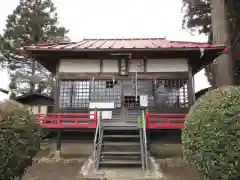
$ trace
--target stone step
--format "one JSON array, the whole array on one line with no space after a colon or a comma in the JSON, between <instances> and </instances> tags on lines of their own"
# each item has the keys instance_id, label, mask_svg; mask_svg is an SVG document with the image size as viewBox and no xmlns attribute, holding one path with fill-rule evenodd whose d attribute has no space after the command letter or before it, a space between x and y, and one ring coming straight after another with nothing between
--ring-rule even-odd
<instances>
[{"instance_id":1,"label":"stone step","mask_svg":"<svg viewBox=\"0 0 240 180\"><path fill-rule=\"evenodd\" d=\"M127 126L118 127L112 126L103 126L104 131L105 130L109 130L124 131L130 131L140 129L136 126L129 127Z\"/></svg>"},{"instance_id":2,"label":"stone step","mask_svg":"<svg viewBox=\"0 0 240 180\"><path fill-rule=\"evenodd\" d=\"M140 152L140 146L132 146L134 147L128 146L106 146L102 147L102 152L100 153L105 152Z\"/></svg>"},{"instance_id":3,"label":"stone step","mask_svg":"<svg viewBox=\"0 0 240 180\"><path fill-rule=\"evenodd\" d=\"M131 147L136 146L140 146L140 142L103 142L103 144L101 145L106 146L133 146Z\"/></svg>"},{"instance_id":4,"label":"stone step","mask_svg":"<svg viewBox=\"0 0 240 180\"><path fill-rule=\"evenodd\" d=\"M141 165L142 162L139 160L140 161L134 160L103 160L105 161L100 161L99 164L102 165Z\"/></svg>"},{"instance_id":5,"label":"stone step","mask_svg":"<svg viewBox=\"0 0 240 180\"><path fill-rule=\"evenodd\" d=\"M120 135L113 135L109 134L111 135L104 135L103 138L119 138L117 139L122 138L140 138L140 135L124 135L126 134Z\"/></svg>"},{"instance_id":6,"label":"stone step","mask_svg":"<svg viewBox=\"0 0 240 180\"><path fill-rule=\"evenodd\" d=\"M133 161L141 161L141 156L139 155L121 155L123 156L115 155L106 155L108 156L104 155L105 156L101 155L100 160L101 161L115 160L113 161L117 160L126 161L130 160Z\"/></svg>"},{"instance_id":7,"label":"stone step","mask_svg":"<svg viewBox=\"0 0 240 180\"><path fill-rule=\"evenodd\" d=\"M128 142L131 138L134 141L139 141L140 139L140 133L138 128L130 129L125 129L127 128L123 129L124 128L120 129L105 129L104 127L104 134L103 136L104 140L110 140L123 141L128 140Z\"/></svg>"},{"instance_id":8,"label":"stone step","mask_svg":"<svg viewBox=\"0 0 240 180\"><path fill-rule=\"evenodd\" d=\"M121 156L121 157L125 155L141 155L141 154L140 150L139 152L135 151L124 151L126 152L122 151L105 151L100 153L102 154L100 155L108 155Z\"/></svg>"}]
</instances>

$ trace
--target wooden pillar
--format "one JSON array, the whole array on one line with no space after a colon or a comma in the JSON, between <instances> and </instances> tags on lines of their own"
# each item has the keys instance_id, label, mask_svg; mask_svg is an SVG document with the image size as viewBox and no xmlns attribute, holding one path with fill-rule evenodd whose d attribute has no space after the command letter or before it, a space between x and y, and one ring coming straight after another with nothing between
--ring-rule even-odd
<instances>
[{"instance_id":1,"label":"wooden pillar","mask_svg":"<svg viewBox=\"0 0 240 180\"><path fill-rule=\"evenodd\" d=\"M55 80L54 89L53 87L54 91L54 111L55 113L59 113L59 98L60 92L59 77L59 72L58 74L59 64L60 66L59 61L56 66Z\"/></svg>"},{"instance_id":2,"label":"wooden pillar","mask_svg":"<svg viewBox=\"0 0 240 180\"><path fill-rule=\"evenodd\" d=\"M229 32L230 30L230 26L228 16L228 8L227 1L225 0L211 0L212 8L212 20L213 38L213 42L214 44L218 44L225 45L229 47L231 46L231 37ZM217 60L216 63L216 85L217 87L225 85L233 85L234 81L233 68L233 61L231 51L230 53L221 55Z\"/></svg>"},{"instance_id":3,"label":"wooden pillar","mask_svg":"<svg viewBox=\"0 0 240 180\"><path fill-rule=\"evenodd\" d=\"M61 152L61 148L62 134L62 130L60 129L58 129L57 132L56 147L56 151Z\"/></svg>"},{"instance_id":4,"label":"wooden pillar","mask_svg":"<svg viewBox=\"0 0 240 180\"><path fill-rule=\"evenodd\" d=\"M194 80L193 74L192 72L192 68L190 64L188 64L188 78L187 87L188 103L188 107L190 108L194 102L195 100L195 91L194 82L193 84Z\"/></svg>"},{"instance_id":5,"label":"wooden pillar","mask_svg":"<svg viewBox=\"0 0 240 180\"><path fill-rule=\"evenodd\" d=\"M192 86L193 100L192 98L193 102L194 104L196 99L195 94L195 82L194 75L191 73Z\"/></svg>"},{"instance_id":6,"label":"wooden pillar","mask_svg":"<svg viewBox=\"0 0 240 180\"><path fill-rule=\"evenodd\" d=\"M54 111L55 113L59 113L59 96L60 92L59 81L58 71L59 67L59 61L56 66L55 80L54 89L53 87L54 91ZM57 129L56 146L56 152L55 156L56 158L60 158L61 151L62 135L62 129Z\"/></svg>"},{"instance_id":7,"label":"wooden pillar","mask_svg":"<svg viewBox=\"0 0 240 180\"><path fill-rule=\"evenodd\" d=\"M55 81L54 94L54 111L55 113L59 113L59 99L60 91L59 78L57 74L55 78L56 83Z\"/></svg>"}]
</instances>

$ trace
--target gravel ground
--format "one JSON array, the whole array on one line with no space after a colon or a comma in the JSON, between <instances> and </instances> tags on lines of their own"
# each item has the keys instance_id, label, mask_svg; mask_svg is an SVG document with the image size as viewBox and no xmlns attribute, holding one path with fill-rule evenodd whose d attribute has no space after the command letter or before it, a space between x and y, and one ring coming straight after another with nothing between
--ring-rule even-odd
<instances>
[{"instance_id":1,"label":"gravel ground","mask_svg":"<svg viewBox=\"0 0 240 180\"><path fill-rule=\"evenodd\" d=\"M80 170L81 166L83 163L83 161L78 162L76 160L72 161L69 161L68 163L61 161L57 163L43 163L35 164L27 170L27 171L23 179L24 180L79 180L79 178L76 178L79 170ZM181 167L163 167L165 166L161 167L161 168L165 177L166 177L166 180L200 180L202 179L199 175L194 169L187 166Z\"/></svg>"},{"instance_id":2,"label":"gravel ground","mask_svg":"<svg viewBox=\"0 0 240 180\"><path fill-rule=\"evenodd\" d=\"M28 169L23 179L24 180L76 180L77 178L76 179L77 174L81 167L83 163L83 159L82 161L76 160L66 162L66 161L55 162L47 163L41 163L35 164L29 168Z\"/></svg>"},{"instance_id":3,"label":"gravel ground","mask_svg":"<svg viewBox=\"0 0 240 180\"><path fill-rule=\"evenodd\" d=\"M29 168L28 169L23 179L24 180L79 180L79 178L76 178L79 170L80 170L83 163L84 159L88 157L92 149L92 143L80 142L82 143L77 143L63 143L62 148L63 152L70 152L71 156L67 156L63 158L74 158L73 160L68 160L67 162L62 160L59 162L44 162L36 164ZM159 163L164 175L167 179L165 180L198 180L202 179L196 171L195 169L188 166L174 167L168 167L160 163L161 160L156 160L156 162ZM176 143L177 144L172 144L152 143L152 154L157 158L167 158L181 155L181 145ZM48 150L42 152L38 155L41 157L45 156L46 157L49 152L49 148ZM81 156L76 156L80 153L81 151ZM48 147L50 145L44 145ZM79 158L77 161L75 158Z\"/></svg>"},{"instance_id":4,"label":"gravel ground","mask_svg":"<svg viewBox=\"0 0 240 180\"><path fill-rule=\"evenodd\" d=\"M164 175L167 179L168 180L202 180L201 176L198 174L196 170L187 166L183 167L161 167L162 170Z\"/></svg>"}]
</instances>

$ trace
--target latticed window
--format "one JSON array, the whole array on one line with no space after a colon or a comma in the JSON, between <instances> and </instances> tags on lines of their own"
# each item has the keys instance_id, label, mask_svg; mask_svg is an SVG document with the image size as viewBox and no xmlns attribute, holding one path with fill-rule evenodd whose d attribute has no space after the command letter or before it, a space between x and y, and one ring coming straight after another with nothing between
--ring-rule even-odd
<instances>
[{"instance_id":1,"label":"latticed window","mask_svg":"<svg viewBox=\"0 0 240 180\"><path fill-rule=\"evenodd\" d=\"M136 82L132 80L88 80L66 81L60 81L60 87L59 108L88 108L90 102L114 102L116 108L123 106L127 108L135 108L140 106L140 95L148 95L149 103L149 107L158 107L175 108L188 107L187 80L177 79L167 79L145 80L140 79Z\"/></svg>"},{"instance_id":2,"label":"latticed window","mask_svg":"<svg viewBox=\"0 0 240 180\"><path fill-rule=\"evenodd\" d=\"M90 89L90 82L88 80L85 80L81 81L74 81L73 84L72 105L73 108L87 108L89 103Z\"/></svg>"},{"instance_id":3,"label":"latticed window","mask_svg":"<svg viewBox=\"0 0 240 180\"><path fill-rule=\"evenodd\" d=\"M86 80L81 80L83 81L61 81L60 84L60 91L59 104L60 108L87 108L89 103L90 87L90 81Z\"/></svg>"},{"instance_id":4,"label":"latticed window","mask_svg":"<svg viewBox=\"0 0 240 180\"><path fill-rule=\"evenodd\" d=\"M156 79L158 80L154 80L153 86L154 102L153 102L155 106L162 106L170 108L177 108L184 107L188 107L188 105L187 80L177 79L167 79L161 80L163 79Z\"/></svg>"},{"instance_id":5,"label":"latticed window","mask_svg":"<svg viewBox=\"0 0 240 180\"><path fill-rule=\"evenodd\" d=\"M72 96L73 86L72 81L61 81L60 84L59 100L59 107L62 108L68 108L72 106Z\"/></svg>"},{"instance_id":6,"label":"latticed window","mask_svg":"<svg viewBox=\"0 0 240 180\"><path fill-rule=\"evenodd\" d=\"M61 81L60 83L59 106L61 108L88 108L89 104L90 101L95 102L107 102L111 101L115 102L115 107L120 107L121 99L121 93L120 89L121 89L119 84L118 81L110 80L79 80L77 81Z\"/></svg>"},{"instance_id":7,"label":"latticed window","mask_svg":"<svg viewBox=\"0 0 240 180\"><path fill-rule=\"evenodd\" d=\"M96 102L113 102L115 103L115 107L120 107L121 103L121 87L119 81L115 80L96 80L92 83L91 94L91 98L90 96L91 101Z\"/></svg>"}]
</instances>

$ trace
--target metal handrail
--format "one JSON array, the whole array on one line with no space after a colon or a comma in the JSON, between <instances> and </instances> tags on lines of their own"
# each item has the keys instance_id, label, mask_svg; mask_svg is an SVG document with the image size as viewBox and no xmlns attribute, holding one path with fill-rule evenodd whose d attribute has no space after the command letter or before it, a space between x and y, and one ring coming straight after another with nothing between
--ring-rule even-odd
<instances>
[{"instance_id":1,"label":"metal handrail","mask_svg":"<svg viewBox=\"0 0 240 180\"><path fill-rule=\"evenodd\" d=\"M94 142L93 157L95 165L95 169L96 167L96 162L97 162L96 158L97 154L97 150L98 142L97 143L99 132L100 134L100 117L98 114L97 126L95 132ZM95 111L96 113L96 110Z\"/></svg>"},{"instance_id":2,"label":"metal handrail","mask_svg":"<svg viewBox=\"0 0 240 180\"><path fill-rule=\"evenodd\" d=\"M146 117L145 110L142 110L142 126L143 132L144 146L145 154L144 152L145 156L144 155L145 159L145 162L146 170L148 170L148 157L147 146L147 142L146 127Z\"/></svg>"}]
</instances>

